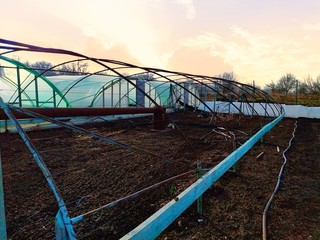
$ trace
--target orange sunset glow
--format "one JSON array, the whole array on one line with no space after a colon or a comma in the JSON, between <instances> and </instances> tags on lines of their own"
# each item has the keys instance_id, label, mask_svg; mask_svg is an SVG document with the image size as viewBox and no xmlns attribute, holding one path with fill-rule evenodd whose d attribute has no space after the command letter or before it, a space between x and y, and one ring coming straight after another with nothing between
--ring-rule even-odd
<instances>
[{"instance_id":1,"label":"orange sunset glow","mask_svg":"<svg viewBox=\"0 0 320 240\"><path fill-rule=\"evenodd\" d=\"M271 80L276 81L283 75L287 73L293 73L300 81L309 74L315 76L320 74L319 64L320 40L320 21L318 17L320 10L320 1L316 0L285 0L281 1L231 0L220 1L196 0L103 0L79 1L72 0L66 1L14 0L1 3L2 12L0 16L1 22L1 38L47 47L68 49L94 57L100 57L124 61L145 66L213 76L225 72L234 72L238 81L245 83L254 81L262 87ZM20 59L35 61L40 59Z\"/></svg>"}]
</instances>

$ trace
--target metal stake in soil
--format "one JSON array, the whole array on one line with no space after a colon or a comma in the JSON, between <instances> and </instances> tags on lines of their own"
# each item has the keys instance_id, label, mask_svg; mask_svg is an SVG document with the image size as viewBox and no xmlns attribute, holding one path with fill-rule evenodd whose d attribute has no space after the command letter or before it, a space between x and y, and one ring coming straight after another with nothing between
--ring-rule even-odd
<instances>
[{"instance_id":1,"label":"metal stake in soil","mask_svg":"<svg viewBox=\"0 0 320 240\"><path fill-rule=\"evenodd\" d=\"M197 212L201 217L203 214L203 203L202 194L197 200ZM202 167L201 160L198 160L197 173L197 177L198 179L202 177Z\"/></svg>"}]
</instances>

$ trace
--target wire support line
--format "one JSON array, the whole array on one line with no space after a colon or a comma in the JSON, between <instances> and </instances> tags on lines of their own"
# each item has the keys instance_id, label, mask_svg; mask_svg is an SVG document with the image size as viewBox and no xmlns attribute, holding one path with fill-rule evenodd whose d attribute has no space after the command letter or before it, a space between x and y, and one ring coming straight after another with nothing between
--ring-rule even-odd
<instances>
[{"instance_id":1,"label":"wire support line","mask_svg":"<svg viewBox=\"0 0 320 240\"><path fill-rule=\"evenodd\" d=\"M120 203L137 197L143 193L164 184L174 180L185 176L191 173L193 173L196 171L192 170L191 170L186 172L172 177L152 185L140 190L125 197L124 197L112 202L90 211L78 216L71 219L71 223L74 224L83 220L84 220L84 218L88 216L106 208L110 208L115 206Z\"/></svg>"},{"instance_id":2,"label":"wire support line","mask_svg":"<svg viewBox=\"0 0 320 240\"><path fill-rule=\"evenodd\" d=\"M77 239L88 239L88 237L97 231L98 231L105 228L105 226L109 226L110 225L117 220L118 220L121 218L121 214L113 214L111 218L110 218L106 221L105 221L97 228L96 228L89 232L86 231L86 233L82 233L80 236L81 232L78 232ZM127 209L128 213L129 212L137 207L147 203L152 197L152 195L149 195L142 199L134 205Z\"/></svg>"},{"instance_id":3,"label":"wire support line","mask_svg":"<svg viewBox=\"0 0 320 240\"><path fill-rule=\"evenodd\" d=\"M284 160L279 172L277 182L275 187L266 205L265 206L263 213L262 224L262 229L263 233L262 234L262 238L263 240L267 240L267 219L266 221L267 216L267 212L270 206L273 199L279 188L280 184L283 174L284 168L288 160L286 156L286 152L290 149L292 142L295 136L295 134L297 127L297 123L298 121L296 119L294 130L293 130L291 139L289 141L287 148L283 151L282 155Z\"/></svg>"}]
</instances>

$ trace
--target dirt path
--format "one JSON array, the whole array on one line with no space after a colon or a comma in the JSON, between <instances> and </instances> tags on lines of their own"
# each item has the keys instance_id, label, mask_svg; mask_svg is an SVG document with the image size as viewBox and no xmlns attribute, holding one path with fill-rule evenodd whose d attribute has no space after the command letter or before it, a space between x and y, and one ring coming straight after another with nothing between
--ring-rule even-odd
<instances>
[{"instance_id":1,"label":"dirt path","mask_svg":"<svg viewBox=\"0 0 320 240\"><path fill-rule=\"evenodd\" d=\"M269 215L269 234L271 239L320 239L320 173L320 122L309 119L299 119L296 137L293 142L292 147L288 153L288 163L285 171L285 175L281 190L277 196Z\"/></svg>"}]
</instances>

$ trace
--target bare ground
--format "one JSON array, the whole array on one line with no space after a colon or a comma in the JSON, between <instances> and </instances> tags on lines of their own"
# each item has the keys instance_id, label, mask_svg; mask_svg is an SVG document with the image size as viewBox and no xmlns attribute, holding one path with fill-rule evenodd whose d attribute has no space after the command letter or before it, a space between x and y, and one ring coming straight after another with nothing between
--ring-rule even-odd
<instances>
[{"instance_id":1,"label":"bare ground","mask_svg":"<svg viewBox=\"0 0 320 240\"><path fill-rule=\"evenodd\" d=\"M86 126L86 128L125 143L159 155L158 157L122 148L63 129L48 130L28 133L50 170L65 201L71 217L79 215L173 176L195 169L197 163L195 159L201 159L204 168L210 168L230 154L234 148L229 138L215 133L206 136L213 127L206 118L199 118L196 114L172 114L180 130L152 131L149 119L133 119ZM263 143L258 144L237 163L236 173L229 172L204 194L204 216L197 216L196 207L192 206L184 213L166 230L160 235L158 239L261 239L261 225L263 209L275 185L282 160L282 151L286 148L292 132L295 120L285 119L273 130L265 136ZM268 232L270 239L320 239L319 223L320 217L320 181L319 177L320 163L319 155L320 129L320 121L304 119L299 119L296 137L288 154L288 162L281 187L268 213ZM54 217L58 210L56 202L41 172L20 138L18 134L1 134L0 138L3 167L8 236L12 239L54 239ZM191 173L184 177L145 193L134 199L91 215L75 227L79 239L118 239L164 205L197 179L195 173ZM241 119L240 124L237 117L224 116L217 123L233 132L239 145L250 137L243 133L253 134L267 119L257 118ZM261 153L265 152L259 159L255 157ZM189 144L184 141L187 137Z\"/></svg>"}]
</instances>

